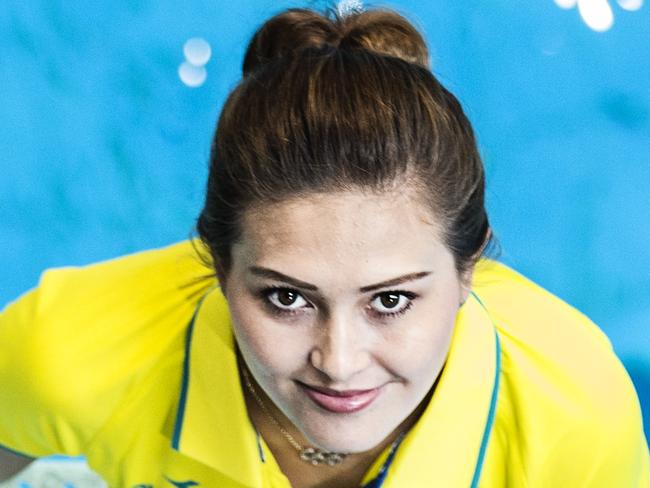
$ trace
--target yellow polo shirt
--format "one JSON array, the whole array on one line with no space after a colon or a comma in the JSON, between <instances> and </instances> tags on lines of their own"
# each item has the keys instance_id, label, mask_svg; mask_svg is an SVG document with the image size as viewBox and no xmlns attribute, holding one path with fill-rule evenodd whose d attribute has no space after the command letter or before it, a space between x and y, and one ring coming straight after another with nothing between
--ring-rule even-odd
<instances>
[{"instance_id":1,"label":"yellow polo shirt","mask_svg":"<svg viewBox=\"0 0 650 488\"><path fill-rule=\"evenodd\" d=\"M84 267L48 270L42 276L39 286L6 307L0 315L0 446L34 457L56 454L83 455L111 487L141 488L186 487L227 488L247 487L286 488L290 486L263 440L259 439L247 416L238 376L228 306L209 270L198 259L189 241ZM426 410L386 463L388 447L365 475L364 484L387 488L470 487L650 487L650 460L635 389L605 335L582 314L502 264L483 259L476 269L472 294L459 312L448 357L436 390Z\"/></svg>"}]
</instances>

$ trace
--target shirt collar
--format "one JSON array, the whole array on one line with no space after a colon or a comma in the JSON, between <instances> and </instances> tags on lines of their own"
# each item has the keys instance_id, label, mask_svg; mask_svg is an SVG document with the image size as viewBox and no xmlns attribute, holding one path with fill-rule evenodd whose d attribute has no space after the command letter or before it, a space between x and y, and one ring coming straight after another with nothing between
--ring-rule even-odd
<instances>
[{"instance_id":1,"label":"shirt collar","mask_svg":"<svg viewBox=\"0 0 650 488\"><path fill-rule=\"evenodd\" d=\"M429 404L421 417L402 442L388 473L391 486L476 486L480 472L495 413L500 371L500 346L494 325L477 295L472 293L459 312L447 360Z\"/></svg>"},{"instance_id":2,"label":"shirt collar","mask_svg":"<svg viewBox=\"0 0 650 488\"><path fill-rule=\"evenodd\" d=\"M499 367L499 345L494 326L478 297L473 293L458 313L447 359L434 394L422 416L401 443L387 474L391 486L474 486L478 480L494 414L498 389ZM256 433L249 420L239 380L231 323L226 301L217 287L208 293L199 305L188 330L183 380L171 444L175 450L221 472L246 486L262 486Z\"/></svg>"},{"instance_id":3,"label":"shirt collar","mask_svg":"<svg viewBox=\"0 0 650 488\"><path fill-rule=\"evenodd\" d=\"M208 292L199 304L188 330L183 378L174 429L171 441L172 448L230 477L245 486L261 486L261 478L256 433L249 420L242 391L240 386L230 317L226 301L218 287Z\"/></svg>"}]
</instances>

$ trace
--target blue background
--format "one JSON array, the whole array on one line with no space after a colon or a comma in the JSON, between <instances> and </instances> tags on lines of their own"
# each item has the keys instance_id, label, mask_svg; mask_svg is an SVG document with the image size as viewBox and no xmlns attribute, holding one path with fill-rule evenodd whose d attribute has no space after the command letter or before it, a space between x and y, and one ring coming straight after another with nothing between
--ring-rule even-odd
<instances>
[{"instance_id":1,"label":"blue background","mask_svg":"<svg viewBox=\"0 0 650 488\"><path fill-rule=\"evenodd\" d=\"M201 206L211 135L225 97L238 81L244 47L259 23L288 6L323 6L324 2L250 1L159 1L3 0L0 23L0 305L36 284L41 271L48 267L91 262L184 239L189 235ZM441 81L459 97L475 127L488 174L488 209L503 251L501 259L586 313L606 331L636 384L645 412L646 431L650 423L650 256L650 14L648 5L635 12L624 11L612 0L615 22L608 32L594 32L581 19L576 9L562 10L551 0L426 1L383 2L403 13L421 29L430 44L432 68ZM186 39L203 36L213 46L206 83L197 89L184 85L177 73Z\"/></svg>"}]
</instances>

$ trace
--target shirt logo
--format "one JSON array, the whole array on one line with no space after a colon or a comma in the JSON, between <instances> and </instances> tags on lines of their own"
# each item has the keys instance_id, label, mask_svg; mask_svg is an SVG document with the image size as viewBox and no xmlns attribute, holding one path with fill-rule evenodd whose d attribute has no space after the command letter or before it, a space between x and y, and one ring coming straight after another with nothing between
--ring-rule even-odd
<instances>
[{"instance_id":1,"label":"shirt logo","mask_svg":"<svg viewBox=\"0 0 650 488\"><path fill-rule=\"evenodd\" d=\"M185 481L176 481L169 478L165 476L165 479L176 488L190 488L195 486L199 486L199 483L195 481L191 480Z\"/></svg>"}]
</instances>

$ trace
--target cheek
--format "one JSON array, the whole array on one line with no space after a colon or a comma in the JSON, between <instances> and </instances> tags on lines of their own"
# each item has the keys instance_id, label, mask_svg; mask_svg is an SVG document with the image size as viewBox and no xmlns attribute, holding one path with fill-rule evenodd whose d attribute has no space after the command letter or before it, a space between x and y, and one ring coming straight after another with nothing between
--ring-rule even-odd
<instances>
[{"instance_id":1,"label":"cheek","mask_svg":"<svg viewBox=\"0 0 650 488\"><path fill-rule=\"evenodd\" d=\"M458 309L457 305L453 299L442 302L436 300L428 304L422 304L417 313L412 315L407 323L401 324L400 330L396 330L384 341L390 349L386 357L390 359L391 363L390 367L400 376L404 377L413 382L431 382L440 370L446 358L450 345Z\"/></svg>"},{"instance_id":2,"label":"cheek","mask_svg":"<svg viewBox=\"0 0 650 488\"><path fill-rule=\"evenodd\" d=\"M248 298L242 293L238 293L234 299L228 301L234 332L237 342L249 365L266 376L276 376L294 370L300 354L299 347L295 338L287 337L286 331L278 327L264 312L254 298Z\"/></svg>"}]
</instances>

